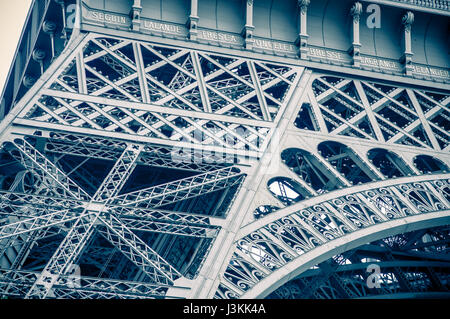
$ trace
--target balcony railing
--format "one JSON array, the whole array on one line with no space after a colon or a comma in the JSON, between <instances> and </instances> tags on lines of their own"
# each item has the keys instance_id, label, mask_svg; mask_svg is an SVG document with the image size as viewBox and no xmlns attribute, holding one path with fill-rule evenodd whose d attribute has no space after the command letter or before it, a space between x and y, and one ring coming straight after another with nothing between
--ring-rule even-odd
<instances>
[{"instance_id":1,"label":"balcony railing","mask_svg":"<svg viewBox=\"0 0 450 319\"><path fill-rule=\"evenodd\" d=\"M445 10L449 10L449 5L450 1L446 0L391 0L391 1L408 3L408 4L425 7L436 9Z\"/></svg>"},{"instance_id":2,"label":"balcony railing","mask_svg":"<svg viewBox=\"0 0 450 319\"><path fill-rule=\"evenodd\" d=\"M363 0L367 2L379 3L383 3L387 4L391 3L395 3L412 6L430 9L445 11L450 11L450 0L377 0Z\"/></svg>"}]
</instances>

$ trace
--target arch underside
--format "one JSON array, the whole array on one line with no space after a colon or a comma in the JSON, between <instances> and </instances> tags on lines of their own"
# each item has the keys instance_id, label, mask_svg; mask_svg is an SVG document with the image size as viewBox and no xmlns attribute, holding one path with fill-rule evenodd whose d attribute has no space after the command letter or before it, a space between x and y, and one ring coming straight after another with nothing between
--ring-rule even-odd
<instances>
[{"instance_id":1,"label":"arch underside","mask_svg":"<svg viewBox=\"0 0 450 319\"><path fill-rule=\"evenodd\" d=\"M240 297L245 298L290 298L294 299L313 298L323 299L366 298L378 297L406 293L440 293L444 296L448 289L448 226L450 213L446 212L432 213L428 216L421 216L420 222L413 222L411 218L393 223L388 222L384 227L375 227L360 231L333 241L319 248L313 249L276 270L247 291ZM434 229L441 236L427 243L421 242L422 238L414 238L422 234L433 233ZM379 277L370 277L374 270L370 267L379 266ZM400 247L406 243L410 237L409 247ZM439 273L438 277L433 277L433 270ZM428 245L432 249L419 249ZM435 282L429 283L432 277ZM374 286L378 282L380 287Z\"/></svg>"},{"instance_id":2,"label":"arch underside","mask_svg":"<svg viewBox=\"0 0 450 319\"><path fill-rule=\"evenodd\" d=\"M449 226L429 227L383 238L347 251L331 258L304 272L270 293L266 298L273 299L302 299L306 298L321 299L354 298L448 298L450 285L450 260L448 255L449 235Z\"/></svg>"}]
</instances>

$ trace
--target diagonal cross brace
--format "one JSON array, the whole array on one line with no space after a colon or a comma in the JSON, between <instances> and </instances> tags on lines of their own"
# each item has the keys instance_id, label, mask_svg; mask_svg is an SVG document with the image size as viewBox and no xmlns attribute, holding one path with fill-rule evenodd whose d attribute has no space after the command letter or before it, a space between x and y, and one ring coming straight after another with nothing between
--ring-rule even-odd
<instances>
[{"instance_id":1,"label":"diagonal cross brace","mask_svg":"<svg viewBox=\"0 0 450 319\"><path fill-rule=\"evenodd\" d=\"M0 227L0 240L16 236L37 230L54 226L71 221L73 221L79 218L78 214L70 210L65 210L51 213L43 215L40 215L25 219L12 223L7 224Z\"/></svg>"},{"instance_id":2,"label":"diagonal cross brace","mask_svg":"<svg viewBox=\"0 0 450 319\"><path fill-rule=\"evenodd\" d=\"M109 202L111 198L117 195L120 191L124 185L130 173L134 168L136 164L136 161L141 152L143 148L142 146L132 145L123 152L106 178L95 194L93 200L103 202Z\"/></svg>"},{"instance_id":3,"label":"diagonal cross brace","mask_svg":"<svg viewBox=\"0 0 450 319\"><path fill-rule=\"evenodd\" d=\"M151 187L141 190L117 196L112 199L112 203L117 205L136 206L148 208L149 207L157 207L197 196L234 185L243 175L233 167L228 167L205 173L171 182Z\"/></svg>"},{"instance_id":4,"label":"diagonal cross brace","mask_svg":"<svg viewBox=\"0 0 450 319\"><path fill-rule=\"evenodd\" d=\"M127 227L132 230L153 232L170 234L174 235L178 235L201 238L216 238L218 231L217 227L192 225L176 223L165 222L146 218L135 218L121 217L119 221Z\"/></svg>"},{"instance_id":5,"label":"diagonal cross brace","mask_svg":"<svg viewBox=\"0 0 450 319\"><path fill-rule=\"evenodd\" d=\"M116 217L111 214L102 214L100 221L107 227L98 228L98 230L101 234L124 254L136 265L139 267L156 283L167 285L173 285L173 281L183 276L158 254L137 236Z\"/></svg>"},{"instance_id":6,"label":"diagonal cross brace","mask_svg":"<svg viewBox=\"0 0 450 319\"><path fill-rule=\"evenodd\" d=\"M80 200L86 200L90 199L90 195L88 194L73 181L62 171L57 167L28 142L23 139L17 139L10 143L12 143L16 149L20 151L20 155L12 149L7 149L10 154L22 164L25 168L30 170L40 176L47 176L57 183L62 190L69 196L63 196L74 198ZM44 183L45 179L43 179Z\"/></svg>"},{"instance_id":7,"label":"diagonal cross brace","mask_svg":"<svg viewBox=\"0 0 450 319\"><path fill-rule=\"evenodd\" d=\"M153 296L164 297L165 291L168 287L147 283L129 281L90 277L81 276L76 278L72 275L62 275L59 280L54 286L54 290L62 290L69 294L73 291L86 291L95 292L99 294L105 293L114 294L118 297L125 294L136 297L140 296L146 298ZM15 291L18 287L10 287L10 285L24 287L29 289L40 273L32 271L1 269L0 267L0 296L12 294L10 290ZM55 294L59 299L60 295L55 291Z\"/></svg>"},{"instance_id":8,"label":"diagonal cross brace","mask_svg":"<svg viewBox=\"0 0 450 319\"><path fill-rule=\"evenodd\" d=\"M8 225L3 229L13 235L5 235L8 237L16 237L25 232L29 232L29 229L36 230L47 228L51 226L65 222L68 218L67 214L74 214L74 208L83 205L83 201L90 199L89 195L74 182L62 171L51 162L32 145L24 139L18 138L7 144L5 148L10 154L14 158L20 162L24 167L32 172L36 175L42 177L42 182L50 188L54 188L54 184L58 184L58 195L61 195L61 202L67 205L70 201L74 204L69 210L64 208L60 211L52 215L47 220L36 216L32 219L26 219L12 226ZM24 201L29 204L28 199L39 200L41 205L45 207L52 203L59 207L58 198L50 197L43 197L31 195L12 194L4 193L1 195L6 199L8 204L13 200ZM70 221L76 218L69 218Z\"/></svg>"}]
</instances>

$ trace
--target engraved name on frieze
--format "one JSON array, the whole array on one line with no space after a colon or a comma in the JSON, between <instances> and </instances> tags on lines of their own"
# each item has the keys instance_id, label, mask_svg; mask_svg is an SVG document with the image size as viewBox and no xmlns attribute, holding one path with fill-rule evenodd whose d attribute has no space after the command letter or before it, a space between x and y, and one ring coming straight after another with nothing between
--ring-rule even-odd
<instances>
[{"instance_id":1,"label":"engraved name on frieze","mask_svg":"<svg viewBox=\"0 0 450 319\"><path fill-rule=\"evenodd\" d=\"M91 19L92 20L114 24L118 24L125 25L129 24L129 22L127 22L127 17L124 16L107 13L102 12L98 11L89 11L87 17Z\"/></svg>"},{"instance_id":2,"label":"engraved name on frieze","mask_svg":"<svg viewBox=\"0 0 450 319\"><path fill-rule=\"evenodd\" d=\"M236 35L225 33L212 31L204 30L199 30L198 37L205 40L210 40L229 43L236 44L241 44L242 41L239 41L238 37Z\"/></svg>"},{"instance_id":3,"label":"engraved name on frieze","mask_svg":"<svg viewBox=\"0 0 450 319\"><path fill-rule=\"evenodd\" d=\"M345 55L340 52L335 51L325 50L323 49L310 47L309 50L309 55L311 56L333 60L345 61L349 59L345 57Z\"/></svg>"},{"instance_id":4,"label":"engraved name on frieze","mask_svg":"<svg viewBox=\"0 0 450 319\"><path fill-rule=\"evenodd\" d=\"M426 67L427 66L413 65L412 67L412 71L415 73L440 77L449 78L450 76L450 74L448 70L439 69Z\"/></svg>"},{"instance_id":5,"label":"engraved name on frieze","mask_svg":"<svg viewBox=\"0 0 450 319\"><path fill-rule=\"evenodd\" d=\"M165 33L178 34L183 34L183 30L181 26L173 24L152 21L148 20L144 20L143 23L142 27L145 29L153 31L157 31Z\"/></svg>"},{"instance_id":6,"label":"engraved name on frieze","mask_svg":"<svg viewBox=\"0 0 450 319\"><path fill-rule=\"evenodd\" d=\"M255 39L254 42L254 47L260 48L263 49L267 49L280 51L291 52L295 52L295 48L292 44L272 41L261 39Z\"/></svg>"},{"instance_id":7,"label":"engraved name on frieze","mask_svg":"<svg viewBox=\"0 0 450 319\"><path fill-rule=\"evenodd\" d=\"M363 64L369 66L373 66L381 68L392 69L398 71L399 71L399 66L393 61L369 57L361 57L361 64Z\"/></svg>"},{"instance_id":8,"label":"engraved name on frieze","mask_svg":"<svg viewBox=\"0 0 450 319\"><path fill-rule=\"evenodd\" d=\"M450 74L448 70L439 69L429 68L429 71L431 75L436 76L448 78L450 78Z\"/></svg>"}]
</instances>

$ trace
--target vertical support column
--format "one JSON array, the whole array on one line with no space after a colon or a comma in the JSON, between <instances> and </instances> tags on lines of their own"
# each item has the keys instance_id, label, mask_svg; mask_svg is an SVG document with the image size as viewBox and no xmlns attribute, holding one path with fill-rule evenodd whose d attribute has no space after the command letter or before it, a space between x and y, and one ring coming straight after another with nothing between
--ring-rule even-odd
<instances>
[{"instance_id":1,"label":"vertical support column","mask_svg":"<svg viewBox=\"0 0 450 319\"><path fill-rule=\"evenodd\" d=\"M352 45L350 49L349 48L349 53L352 57L353 66L359 68L361 60L360 51L361 46L360 39L360 18L362 11L362 4L359 2L355 2L350 10L350 14L353 18L352 29Z\"/></svg>"},{"instance_id":2,"label":"vertical support column","mask_svg":"<svg viewBox=\"0 0 450 319\"><path fill-rule=\"evenodd\" d=\"M296 78L293 84L293 92L281 116L277 121L275 130L279 132L278 138L272 138L268 145L265 149L262 158L249 167L241 171L247 175L234 201L221 230L215 240L196 280L188 298L213 298L222 278L235 251L235 242L238 231L246 220L246 217L253 212L249 209L254 207L254 201L257 200L257 193L263 183L265 174L270 174L270 170L274 169L274 165L278 165L277 159L271 162L273 158L279 158L279 142L285 138L288 125L294 118L298 110L297 106L303 94L305 88L311 76L311 71L307 70L302 70L302 74Z\"/></svg>"},{"instance_id":3,"label":"vertical support column","mask_svg":"<svg viewBox=\"0 0 450 319\"><path fill-rule=\"evenodd\" d=\"M208 96L208 92L206 86L202 70L199 58L198 53L194 51L193 51L189 54L191 54L192 66L193 64L194 69L197 79L199 92L201 97L202 105L203 103L204 112L208 113L212 113L212 110Z\"/></svg>"},{"instance_id":4,"label":"vertical support column","mask_svg":"<svg viewBox=\"0 0 450 319\"><path fill-rule=\"evenodd\" d=\"M144 64L142 56L142 53L140 45L138 42L133 42L133 47L134 55L136 63L136 68L138 76L141 94L142 100L145 103L150 103L151 99L149 94L147 81Z\"/></svg>"},{"instance_id":5,"label":"vertical support column","mask_svg":"<svg viewBox=\"0 0 450 319\"><path fill-rule=\"evenodd\" d=\"M410 11L405 13L402 19L403 29L403 45L404 53L401 60L404 65L404 72L407 76L412 74L412 57L413 55L411 47L411 27L414 20L414 14Z\"/></svg>"},{"instance_id":6,"label":"vertical support column","mask_svg":"<svg viewBox=\"0 0 450 319\"><path fill-rule=\"evenodd\" d=\"M299 35L296 41L296 45L300 46L299 47L299 57L302 59L307 59L308 57L308 49L307 44L309 36L308 37L307 30L307 8L310 3L310 0L298 0L298 4L300 8L300 12Z\"/></svg>"},{"instance_id":7,"label":"vertical support column","mask_svg":"<svg viewBox=\"0 0 450 319\"><path fill-rule=\"evenodd\" d=\"M79 93L84 94L88 94L88 93L85 68L84 61L83 52L81 51L76 54L76 65L77 73L78 87Z\"/></svg>"},{"instance_id":8,"label":"vertical support column","mask_svg":"<svg viewBox=\"0 0 450 319\"><path fill-rule=\"evenodd\" d=\"M141 22L140 17L142 11L141 0L134 0L130 14L132 20L132 24L131 25L132 31L139 31L140 29Z\"/></svg>"},{"instance_id":9,"label":"vertical support column","mask_svg":"<svg viewBox=\"0 0 450 319\"><path fill-rule=\"evenodd\" d=\"M191 4L190 15L188 19L187 26L188 30L188 38L195 41L197 38L198 32L197 28L199 19L198 12L198 0L191 0Z\"/></svg>"},{"instance_id":10,"label":"vertical support column","mask_svg":"<svg viewBox=\"0 0 450 319\"><path fill-rule=\"evenodd\" d=\"M243 30L242 31L242 36L244 37L245 43L245 48L251 50L253 46L254 41L253 36L254 27L253 22L253 7L254 1L252 0L247 0L246 3L246 22Z\"/></svg>"}]
</instances>

